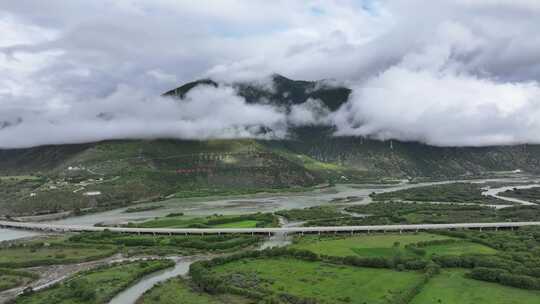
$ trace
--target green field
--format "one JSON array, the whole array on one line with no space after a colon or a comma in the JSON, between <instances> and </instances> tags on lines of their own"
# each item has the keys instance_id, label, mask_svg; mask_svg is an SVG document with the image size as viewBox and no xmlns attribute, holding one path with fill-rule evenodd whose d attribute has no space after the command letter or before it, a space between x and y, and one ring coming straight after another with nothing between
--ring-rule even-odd
<instances>
[{"instance_id":1,"label":"green field","mask_svg":"<svg viewBox=\"0 0 540 304\"><path fill-rule=\"evenodd\" d=\"M422 274L418 272L399 272L386 269L364 268L330 264L322 262L312 262L288 258L273 258L269 259L246 259L229 263L211 268L214 275L225 278L227 283L238 288L261 292L267 294L281 294L286 293L296 297L318 299L322 303L368 303L373 304L386 302L402 292L411 288L421 280Z\"/></svg>"},{"instance_id":2,"label":"green field","mask_svg":"<svg viewBox=\"0 0 540 304\"><path fill-rule=\"evenodd\" d=\"M212 226L218 228L253 228L257 227L257 224L261 222L254 220L242 220L244 221L240 221L222 224Z\"/></svg>"},{"instance_id":3,"label":"green field","mask_svg":"<svg viewBox=\"0 0 540 304\"><path fill-rule=\"evenodd\" d=\"M484 245L466 241L459 241L459 242L437 245L431 245L422 248L426 251L426 255L429 256L432 254L449 255L477 254L494 254L497 252L495 249L485 246Z\"/></svg>"},{"instance_id":4,"label":"green field","mask_svg":"<svg viewBox=\"0 0 540 304\"><path fill-rule=\"evenodd\" d=\"M137 304L206 304L243 304L254 303L251 301L238 296L228 295L212 295L195 291L190 287L188 282L181 278L177 277L169 280L163 283L160 283L142 296L137 302Z\"/></svg>"},{"instance_id":5,"label":"green field","mask_svg":"<svg viewBox=\"0 0 540 304\"><path fill-rule=\"evenodd\" d=\"M182 215L178 216L168 216L147 221L142 223L134 224L129 224L132 228L133 226L147 228L228 228L243 228L266 227L274 227L278 225L278 221L276 217L269 213L256 213L258 214L238 215L215 215L204 217L191 217Z\"/></svg>"},{"instance_id":6,"label":"green field","mask_svg":"<svg viewBox=\"0 0 540 304\"><path fill-rule=\"evenodd\" d=\"M16 298L15 303L20 303L31 304L38 303L89 304L106 303L119 292L135 282L146 274L165 268L170 267L174 264L172 261L164 260L155 260L120 264L96 269L76 275L75 277L53 287L48 289Z\"/></svg>"},{"instance_id":7,"label":"green field","mask_svg":"<svg viewBox=\"0 0 540 304\"><path fill-rule=\"evenodd\" d=\"M31 281L32 279L27 277L15 275L7 274L0 274L0 291L1 291L13 288L27 283Z\"/></svg>"},{"instance_id":8,"label":"green field","mask_svg":"<svg viewBox=\"0 0 540 304\"><path fill-rule=\"evenodd\" d=\"M42 265L63 264L77 263L87 261L103 258L111 255L117 252L115 248L108 246L82 246L52 245L48 246L40 244L33 244L29 246L8 248L0 249L0 267L26 267Z\"/></svg>"},{"instance_id":9,"label":"green field","mask_svg":"<svg viewBox=\"0 0 540 304\"><path fill-rule=\"evenodd\" d=\"M464 277L464 271L460 270L449 270L443 272L430 280L423 288L421 292L414 298L411 304L430 304L434 303L449 304L535 304L540 303L540 291L533 291L503 286L498 284L485 282L469 279Z\"/></svg>"},{"instance_id":10,"label":"green field","mask_svg":"<svg viewBox=\"0 0 540 304\"><path fill-rule=\"evenodd\" d=\"M423 233L415 234L382 234L362 235L351 237L316 237L312 236L300 238L292 246L293 248L309 250L316 253L333 256L347 256L356 255L372 257L379 256L383 256L387 257L392 256L399 251L404 251L404 245L413 244L419 242L436 240L449 239L450 237L439 235ZM399 246L394 245L398 242Z\"/></svg>"},{"instance_id":11,"label":"green field","mask_svg":"<svg viewBox=\"0 0 540 304\"><path fill-rule=\"evenodd\" d=\"M536 221L540 215L540 206L536 205L528 206L514 206L506 208L495 209L487 206L477 205L443 204L419 203L389 202L380 202L371 204L351 206L345 209L348 211L363 214L370 214L370 216L352 221L335 222L341 225L370 225L403 224L431 224L480 222L496 222L519 221ZM320 221L312 221L308 223L311 227L316 224L320 224Z\"/></svg>"},{"instance_id":12,"label":"green field","mask_svg":"<svg viewBox=\"0 0 540 304\"><path fill-rule=\"evenodd\" d=\"M261 237L246 235L210 235L200 236L200 235L178 236L129 235L107 232L97 232L93 233L82 233L74 235L69 238L68 242L76 244L84 244L87 246L120 246L123 253L130 255L142 254L157 255L191 255L206 252L231 251L256 245L261 241Z\"/></svg>"}]
</instances>

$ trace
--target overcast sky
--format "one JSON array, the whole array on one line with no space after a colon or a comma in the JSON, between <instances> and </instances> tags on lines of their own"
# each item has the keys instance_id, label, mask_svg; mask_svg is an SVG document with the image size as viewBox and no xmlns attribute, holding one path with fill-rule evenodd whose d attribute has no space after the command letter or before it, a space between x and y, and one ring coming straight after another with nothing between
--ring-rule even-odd
<instances>
[{"instance_id":1,"label":"overcast sky","mask_svg":"<svg viewBox=\"0 0 540 304\"><path fill-rule=\"evenodd\" d=\"M94 1L72 0L18 0L0 2L0 147L7 148L125 138L229 138L254 136L261 125L273 128L276 136L286 136L288 125L320 123L337 125L337 135L357 135L386 139L414 140L444 146L540 143L540 0L342 0L299 1L283 0L202 0L192 1L162 0L106 0ZM182 103L157 97L163 92L185 82L204 77L227 81L263 79L273 72L295 79L335 79L350 86L354 90L349 102L335 113L329 113L315 100L287 114L276 107L248 105L229 87L197 89Z\"/></svg>"}]
</instances>

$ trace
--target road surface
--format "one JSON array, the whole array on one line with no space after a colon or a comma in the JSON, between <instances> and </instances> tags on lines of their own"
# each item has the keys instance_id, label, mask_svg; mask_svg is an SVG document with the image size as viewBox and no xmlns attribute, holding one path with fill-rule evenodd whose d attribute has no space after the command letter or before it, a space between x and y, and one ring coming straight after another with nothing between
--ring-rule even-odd
<instances>
[{"instance_id":1,"label":"road surface","mask_svg":"<svg viewBox=\"0 0 540 304\"><path fill-rule=\"evenodd\" d=\"M389 225L351 226L297 227L263 228L206 228L202 229L192 228L135 228L113 227L99 227L79 225L64 225L24 222L0 221L0 227L6 228L58 232L99 232L108 231L121 233L142 234L167 235L193 235L216 234L292 234L315 233L362 232L411 231L441 230L456 229L495 229L514 228L528 226L540 226L540 222L510 222L488 223L465 223L443 224Z\"/></svg>"}]
</instances>

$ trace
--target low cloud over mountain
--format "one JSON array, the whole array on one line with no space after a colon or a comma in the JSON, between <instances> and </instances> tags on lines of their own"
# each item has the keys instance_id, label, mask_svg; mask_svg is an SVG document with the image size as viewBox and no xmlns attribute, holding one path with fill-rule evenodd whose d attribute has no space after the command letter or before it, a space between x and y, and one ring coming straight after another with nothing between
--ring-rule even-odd
<instances>
[{"instance_id":1,"label":"low cloud over mountain","mask_svg":"<svg viewBox=\"0 0 540 304\"><path fill-rule=\"evenodd\" d=\"M536 32L540 25L540 4L535 0L422 1L418 0L310 1L210 1L180 2L167 0L151 1L49 1L46 6L23 0L0 3L0 147L7 148L125 138L187 138L192 139L254 137L285 138L291 127L318 124L336 126L335 134L418 141L441 146L475 146L540 142L540 40ZM279 72L293 79L335 79L332 85L352 88L349 99L337 109L331 109L318 98L310 98L304 103L287 106L264 101L253 103L240 94L233 83L257 83L267 90L272 90L271 72ZM158 96L179 84L202 78L210 78L221 84L194 87L183 100Z\"/></svg>"}]
</instances>

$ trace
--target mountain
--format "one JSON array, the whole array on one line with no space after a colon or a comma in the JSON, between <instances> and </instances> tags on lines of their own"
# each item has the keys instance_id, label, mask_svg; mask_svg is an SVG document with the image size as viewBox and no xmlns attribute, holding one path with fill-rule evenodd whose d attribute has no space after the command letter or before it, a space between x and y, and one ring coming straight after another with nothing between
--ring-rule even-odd
<instances>
[{"instance_id":1,"label":"mountain","mask_svg":"<svg viewBox=\"0 0 540 304\"><path fill-rule=\"evenodd\" d=\"M257 103L263 101L280 106L287 106L304 103L310 98L320 100L332 111L337 110L341 105L347 101L352 91L346 87L336 86L327 81L308 81L292 80L278 74L270 75L269 83L255 82L237 82L230 84L237 91L239 96L244 97L247 103ZM221 84L210 79L203 79L188 83L167 92L162 96L173 96L183 99L190 90L201 85L210 85L216 87Z\"/></svg>"},{"instance_id":2,"label":"mountain","mask_svg":"<svg viewBox=\"0 0 540 304\"><path fill-rule=\"evenodd\" d=\"M0 150L0 214L15 216L57 212L105 209L127 205L140 201L157 200L168 196L178 198L217 195L243 194L261 191L294 191L324 183L353 182L386 182L392 179L443 179L491 176L497 171L511 171L517 169L532 173L540 173L540 146L532 145L484 147L435 147L413 142L380 141L356 137L332 137L332 128L311 126L292 129L293 136L286 140L221 140L199 141L173 140L121 140L81 144L46 146L24 149ZM352 90L322 81L315 82L291 80L279 75L272 75L270 84L250 83L235 83L231 84L248 103L268 102L285 107L304 102L310 98L318 98L333 111L346 101ZM182 99L192 89L201 85L219 86L223 85L208 78L183 85L164 94Z\"/></svg>"}]
</instances>

